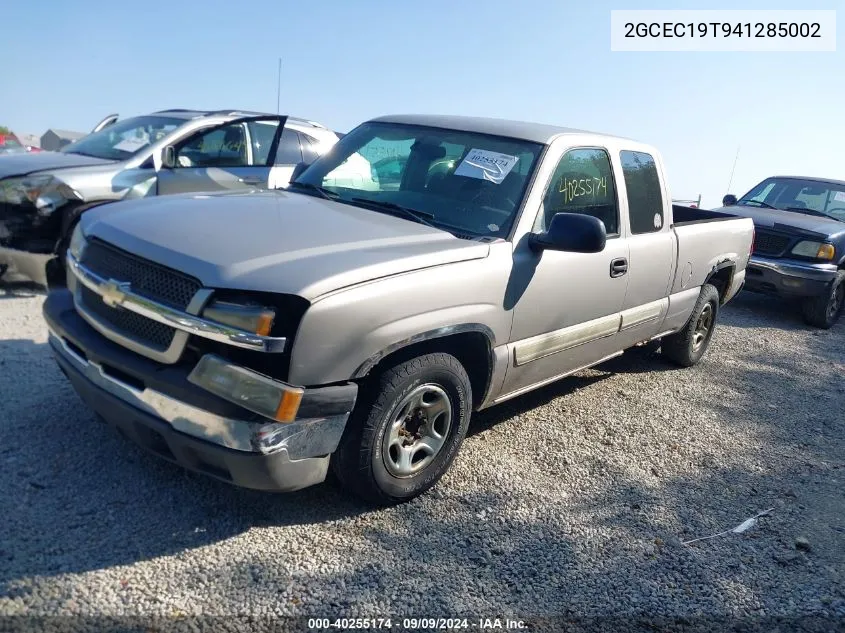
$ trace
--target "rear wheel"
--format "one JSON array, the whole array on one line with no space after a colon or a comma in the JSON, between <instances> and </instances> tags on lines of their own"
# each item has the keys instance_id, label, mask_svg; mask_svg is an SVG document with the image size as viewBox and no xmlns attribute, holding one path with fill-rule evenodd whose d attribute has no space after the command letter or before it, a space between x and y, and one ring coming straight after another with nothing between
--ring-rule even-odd
<instances>
[{"instance_id":1,"label":"rear wheel","mask_svg":"<svg viewBox=\"0 0 845 633\"><path fill-rule=\"evenodd\" d=\"M661 351L663 355L673 362L683 367L689 367L698 363L708 348L712 337L719 308L719 295L717 289L709 284L704 284L689 320L682 330L674 334L664 337L661 344Z\"/></svg>"},{"instance_id":2,"label":"rear wheel","mask_svg":"<svg viewBox=\"0 0 845 633\"><path fill-rule=\"evenodd\" d=\"M824 329L829 329L837 322L845 307L845 271L839 270L836 276L825 294L805 300L802 306L804 319L807 324Z\"/></svg>"},{"instance_id":3,"label":"rear wheel","mask_svg":"<svg viewBox=\"0 0 845 633\"><path fill-rule=\"evenodd\" d=\"M338 448L332 457L332 467L340 483L357 495L378 505L391 505L412 499L434 486L450 466L466 433L471 413L472 392L470 382L465 370L458 360L449 354L435 353L419 356L384 370L362 389L361 396Z\"/></svg>"}]
</instances>

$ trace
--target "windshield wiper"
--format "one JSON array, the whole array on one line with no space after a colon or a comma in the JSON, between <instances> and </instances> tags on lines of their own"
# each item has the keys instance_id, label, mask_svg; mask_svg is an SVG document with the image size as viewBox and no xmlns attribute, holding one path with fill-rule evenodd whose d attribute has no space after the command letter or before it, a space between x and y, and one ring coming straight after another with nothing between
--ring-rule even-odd
<instances>
[{"instance_id":1,"label":"windshield wiper","mask_svg":"<svg viewBox=\"0 0 845 633\"><path fill-rule=\"evenodd\" d=\"M298 188L306 192L313 192L323 198L331 200L335 200L340 196L334 192L317 185L301 182L293 181L288 184L288 188Z\"/></svg>"},{"instance_id":2,"label":"windshield wiper","mask_svg":"<svg viewBox=\"0 0 845 633\"><path fill-rule=\"evenodd\" d=\"M436 217L432 214L414 209L392 202L378 200L362 197L353 197L349 201L363 204L367 204L380 209L390 212L399 212L393 214L399 215L416 222L435 228L440 228L431 221Z\"/></svg>"},{"instance_id":3,"label":"windshield wiper","mask_svg":"<svg viewBox=\"0 0 845 633\"><path fill-rule=\"evenodd\" d=\"M774 209L778 209L778 208L765 202L757 200L739 200L736 204L741 204L748 205L752 203L758 204L765 208Z\"/></svg>"},{"instance_id":4,"label":"windshield wiper","mask_svg":"<svg viewBox=\"0 0 845 633\"><path fill-rule=\"evenodd\" d=\"M836 220L838 220L838 218L818 210L802 207L785 207L784 210L790 211L797 212L809 215L816 215Z\"/></svg>"}]
</instances>

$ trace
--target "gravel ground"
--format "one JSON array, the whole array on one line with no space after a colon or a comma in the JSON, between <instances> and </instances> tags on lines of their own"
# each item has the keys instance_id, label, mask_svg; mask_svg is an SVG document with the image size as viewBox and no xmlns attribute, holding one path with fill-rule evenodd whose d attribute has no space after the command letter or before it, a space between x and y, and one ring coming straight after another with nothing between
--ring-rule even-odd
<instances>
[{"instance_id":1,"label":"gravel ground","mask_svg":"<svg viewBox=\"0 0 845 633\"><path fill-rule=\"evenodd\" d=\"M674 617L845 616L845 323L825 333L804 326L795 310L766 298L743 294L722 312L712 347L701 366L686 370L672 368L656 354L640 350L477 416L454 467L433 492L402 507L372 511L327 485L289 495L270 495L241 490L187 472L144 453L102 425L84 407L50 358L40 311L43 295L23 287L0 293L0 614L289 615L475 615L484 617L565 614L573 617L651 615ZM685 546L680 542L726 530L769 507L774 510L749 530Z\"/></svg>"}]
</instances>

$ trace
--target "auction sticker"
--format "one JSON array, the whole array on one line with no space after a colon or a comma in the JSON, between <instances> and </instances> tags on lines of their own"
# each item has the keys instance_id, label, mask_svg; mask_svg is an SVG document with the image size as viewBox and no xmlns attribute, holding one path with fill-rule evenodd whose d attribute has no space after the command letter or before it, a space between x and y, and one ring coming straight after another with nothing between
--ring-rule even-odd
<instances>
[{"instance_id":1,"label":"auction sticker","mask_svg":"<svg viewBox=\"0 0 845 633\"><path fill-rule=\"evenodd\" d=\"M518 161L518 157L502 153L480 149L472 149L463 160L454 173L455 175L468 177L490 181L496 184L500 184L510 172Z\"/></svg>"},{"instance_id":2,"label":"auction sticker","mask_svg":"<svg viewBox=\"0 0 845 633\"><path fill-rule=\"evenodd\" d=\"M128 152L133 152L147 145L148 141L142 138L126 138L112 147L115 149Z\"/></svg>"}]
</instances>

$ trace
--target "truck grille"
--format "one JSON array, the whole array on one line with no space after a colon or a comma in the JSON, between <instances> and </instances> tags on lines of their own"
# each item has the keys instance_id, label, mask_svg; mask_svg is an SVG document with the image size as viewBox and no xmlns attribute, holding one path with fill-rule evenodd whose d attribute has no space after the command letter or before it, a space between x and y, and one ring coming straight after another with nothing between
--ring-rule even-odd
<instances>
[{"instance_id":1,"label":"truck grille","mask_svg":"<svg viewBox=\"0 0 845 633\"><path fill-rule=\"evenodd\" d=\"M159 352L163 352L167 350L172 342L175 333L174 329L122 308L112 308L104 303L99 295L83 285L80 289L81 297L84 306L92 315L115 331Z\"/></svg>"},{"instance_id":2,"label":"truck grille","mask_svg":"<svg viewBox=\"0 0 845 633\"><path fill-rule=\"evenodd\" d=\"M132 291L153 300L181 310L186 308L195 294L201 287L200 282L194 278L135 256L98 240L93 240L86 248L81 262L93 272L104 278L131 283Z\"/></svg>"},{"instance_id":3,"label":"truck grille","mask_svg":"<svg viewBox=\"0 0 845 633\"><path fill-rule=\"evenodd\" d=\"M764 230L756 229L754 249L754 254L777 256L781 256L788 246L790 241L789 237Z\"/></svg>"},{"instance_id":4,"label":"truck grille","mask_svg":"<svg viewBox=\"0 0 845 633\"><path fill-rule=\"evenodd\" d=\"M94 273L107 280L113 279L117 281L130 283L132 292L152 300L180 310L185 310L201 286L199 281L191 277L131 254L98 240L92 240L85 249L81 263ZM176 330L120 307L111 307L104 303L99 295L85 286L81 286L79 298L83 306L91 315L117 333L132 339L156 352L165 352L172 343Z\"/></svg>"}]
</instances>

